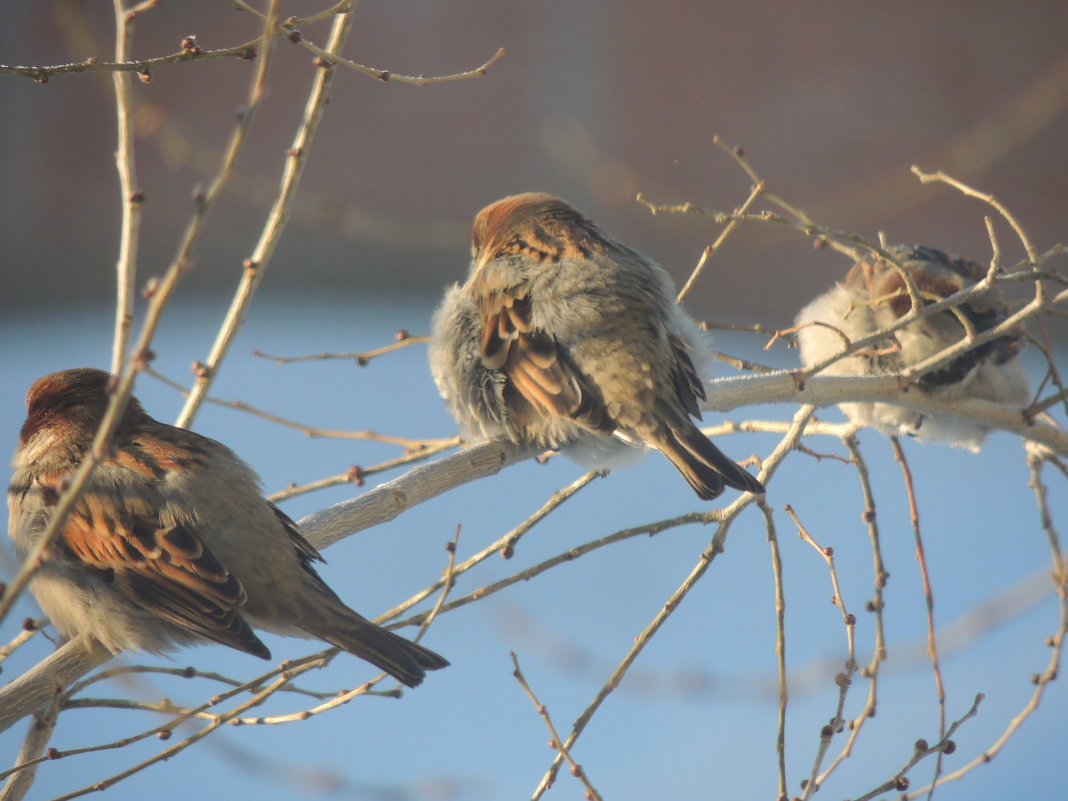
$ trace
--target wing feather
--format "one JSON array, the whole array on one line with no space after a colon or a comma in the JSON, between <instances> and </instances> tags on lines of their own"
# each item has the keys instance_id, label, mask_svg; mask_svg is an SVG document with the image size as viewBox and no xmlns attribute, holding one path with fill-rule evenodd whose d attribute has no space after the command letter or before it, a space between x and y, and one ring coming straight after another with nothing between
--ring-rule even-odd
<instances>
[{"instance_id":1,"label":"wing feather","mask_svg":"<svg viewBox=\"0 0 1068 801\"><path fill-rule=\"evenodd\" d=\"M147 463L133 469L129 463L135 452L129 450L102 465L102 469L126 470L144 476L145 485L121 495L90 487L78 502L60 532L59 547L66 557L82 562L127 599L183 629L266 659L270 653L239 613L247 598L241 583L210 551L190 514L185 522L176 522L169 513L165 522L160 512L164 506L162 498L146 499L146 492L154 493L149 477L159 465ZM41 473L36 477L43 495L59 489L48 484L58 479ZM160 451L172 446L168 443L152 443Z\"/></svg>"},{"instance_id":2,"label":"wing feather","mask_svg":"<svg viewBox=\"0 0 1068 801\"><path fill-rule=\"evenodd\" d=\"M673 379L677 395L687 413L699 419L701 418L699 402L706 399L706 393L701 379L690 355L690 346L682 338L675 336L671 336L669 341L674 359Z\"/></svg>"},{"instance_id":3,"label":"wing feather","mask_svg":"<svg viewBox=\"0 0 1068 801\"><path fill-rule=\"evenodd\" d=\"M525 286L503 288L485 286L486 280L478 289L482 327L480 346L481 359L487 369L503 371L510 385L539 413L572 419L590 429L608 433L617 426L608 414L600 394L588 379L574 366L563 347L552 336L532 325L530 302Z\"/></svg>"}]
</instances>

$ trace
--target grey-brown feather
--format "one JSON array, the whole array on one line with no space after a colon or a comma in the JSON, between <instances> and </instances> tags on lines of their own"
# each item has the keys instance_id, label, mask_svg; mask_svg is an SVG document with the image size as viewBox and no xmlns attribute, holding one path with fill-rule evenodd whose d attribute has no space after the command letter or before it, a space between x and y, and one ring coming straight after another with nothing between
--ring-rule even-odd
<instances>
[{"instance_id":1,"label":"grey-brown feather","mask_svg":"<svg viewBox=\"0 0 1068 801\"><path fill-rule=\"evenodd\" d=\"M322 559L290 519L261 496L258 476L230 450L214 440L155 421L132 400L115 437L115 455L99 465L49 559L31 586L46 614L65 637L90 634L114 652L128 648L158 652L208 639L266 658L271 655L249 625L288 635L319 637L377 665L411 687L421 682L425 670L447 666L443 657L376 626L346 606L318 575L312 563ZM47 526L57 493L45 492L48 482L75 470L107 403L98 403L108 377L99 371L78 370L45 377L70 386L67 395L50 387L47 401L57 397L77 414L48 415L32 407L13 463L15 471L9 491L9 531L22 558ZM81 393L89 397L81 406L70 401Z\"/></svg>"},{"instance_id":2,"label":"grey-brown feather","mask_svg":"<svg viewBox=\"0 0 1068 801\"><path fill-rule=\"evenodd\" d=\"M854 265L843 280L805 306L796 317L802 363L809 367L843 350L846 340L856 341L897 322L912 306L897 268L879 257L869 256ZM1023 346L1022 332L1010 332L959 355L943 367L920 376L919 389L945 402L973 398L1022 407L1030 400L1026 374L1017 356ZM824 375L874 375L896 373L958 343L966 333L957 316L948 309L901 327L896 333L824 368ZM889 436L907 435L946 442L975 451L980 448L988 431L981 425L949 417L929 418L910 409L883 403L842 403L839 407L853 422L874 427ZM978 264L929 247L914 245L893 245L888 250L911 275L928 302L948 296L980 280L987 270ZM1009 309L994 289L959 306L958 312L968 318L978 333L1005 321Z\"/></svg>"},{"instance_id":3,"label":"grey-brown feather","mask_svg":"<svg viewBox=\"0 0 1068 801\"><path fill-rule=\"evenodd\" d=\"M602 235L592 224L561 201L539 194L500 200L478 214L473 231L474 257L467 282L450 288L434 317L429 356L435 382L466 437L477 439L506 438L540 448L563 448L585 464L610 464L615 453L642 444L663 450L702 498L714 497L727 485L762 493L760 483L722 454L694 425L706 393L700 376L709 359L705 335L674 301L675 289L669 275L657 264ZM497 322L503 308L508 310L509 326ZM695 433L707 446L692 446ZM561 387L554 398L547 398L553 387Z\"/></svg>"}]
</instances>

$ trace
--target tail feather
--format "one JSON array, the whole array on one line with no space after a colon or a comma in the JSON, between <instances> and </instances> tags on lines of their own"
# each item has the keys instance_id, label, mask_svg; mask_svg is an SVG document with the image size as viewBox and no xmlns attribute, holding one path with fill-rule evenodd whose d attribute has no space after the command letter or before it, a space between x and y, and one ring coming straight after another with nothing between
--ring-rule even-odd
<instances>
[{"instance_id":1,"label":"tail feather","mask_svg":"<svg viewBox=\"0 0 1068 801\"><path fill-rule=\"evenodd\" d=\"M325 631L315 632L315 635L376 666L409 687L415 687L423 681L426 671L440 669L449 665L448 661L439 654L376 625L354 613L347 617L346 625L343 629L337 626Z\"/></svg>"},{"instance_id":2,"label":"tail feather","mask_svg":"<svg viewBox=\"0 0 1068 801\"><path fill-rule=\"evenodd\" d=\"M665 427L659 432L655 443L657 447L676 467L700 498L708 501L723 493L724 485L761 495L766 490L758 480L719 450L696 426L690 425L686 430Z\"/></svg>"}]
</instances>

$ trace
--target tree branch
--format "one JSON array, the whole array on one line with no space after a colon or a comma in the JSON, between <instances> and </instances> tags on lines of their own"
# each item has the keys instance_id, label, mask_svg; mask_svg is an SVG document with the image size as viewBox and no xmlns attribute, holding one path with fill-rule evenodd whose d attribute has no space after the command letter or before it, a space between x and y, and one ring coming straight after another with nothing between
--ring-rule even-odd
<instances>
[{"instance_id":1,"label":"tree branch","mask_svg":"<svg viewBox=\"0 0 1068 801\"><path fill-rule=\"evenodd\" d=\"M249 42L220 50L202 51L195 45L170 55L148 59L110 62L102 62L90 57L84 61L50 66L16 66L0 65L0 75L7 75L29 78L38 83L46 83L53 75L88 72L136 72L143 76L150 75L150 70L157 67L192 61L226 58L237 58L247 61L256 59L259 39L255 39Z\"/></svg>"},{"instance_id":2,"label":"tree branch","mask_svg":"<svg viewBox=\"0 0 1068 801\"><path fill-rule=\"evenodd\" d=\"M19 720L48 704L62 690L83 675L108 661L113 655L94 640L89 643L81 639L74 639L65 643L52 654L29 670L0 689L0 731L4 731Z\"/></svg>"}]
</instances>

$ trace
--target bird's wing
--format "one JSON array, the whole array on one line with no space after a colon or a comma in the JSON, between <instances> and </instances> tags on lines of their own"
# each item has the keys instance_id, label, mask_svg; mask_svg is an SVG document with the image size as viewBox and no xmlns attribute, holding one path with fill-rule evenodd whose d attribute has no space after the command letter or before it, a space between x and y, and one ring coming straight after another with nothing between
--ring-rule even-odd
<instances>
[{"instance_id":1,"label":"bird's wing","mask_svg":"<svg viewBox=\"0 0 1068 801\"><path fill-rule=\"evenodd\" d=\"M700 407L700 401L706 400L706 393L701 379L690 355L690 346L681 338L673 335L668 339L674 359L673 380L677 395L687 413L699 419L701 418Z\"/></svg>"},{"instance_id":2,"label":"bird's wing","mask_svg":"<svg viewBox=\"0 0 1068 801\"><path fill-rule=\"evenodd\" d=\"M177 444L142 434L129 446L99 466L97 476L79 500L60 532L59 545L64 556L80 561L133 603L188 631L266 659L270 653L238 612L247 599L242 585L205 545L194 510L177 508L172 500L166 514L161 514L165 503L153 483L168 463L177 464L194 457ZM37 481L44 496L58 497L58 476L38 475ZM134 471L137 484L128 488L108 479L108 473L121 470L125 479Z\"/></svg>"},{"instance_id":3,"label":"bird's wing","mask_svg":"<svg viewBox=\"0 0 1068 801\"><path fill-rule=\"evenodd\" d=\"M572 362L565 349L548 333L532 326L530 299L525 285L505 287L494 285L492 277L483 274L477 287L482 325L480 341L481 360L487 369L502 371L513 388L540 414L568 418L592 430L611 432L617 427L608 414L600 393Z\"/></svg>"},{"instance_id":4,"label":"bird's wing","mask_svg":"<svg viewBox=\"0 0 1068 801\"><path fill-rule=\"evenodd\" d=\"M265 501L286 533L303 568L313 575L316 579L321 581L313 566L313 562L326 562L320 553L305 537L299 526L287 515L273 503Z\"/></svg>"}]
</instances>

